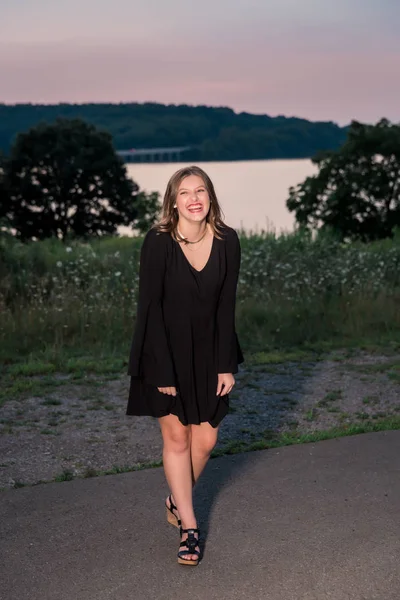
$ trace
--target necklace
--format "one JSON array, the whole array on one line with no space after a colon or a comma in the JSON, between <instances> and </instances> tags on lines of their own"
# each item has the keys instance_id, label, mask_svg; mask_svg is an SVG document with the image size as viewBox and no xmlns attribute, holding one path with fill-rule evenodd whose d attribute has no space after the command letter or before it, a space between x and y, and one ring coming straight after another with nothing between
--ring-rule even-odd
<instances>
[{"instance_id":1,"label":"necklace","mask_svg":"<svg viewBox=\"0 0 400 600\"><path fill-rule=\"evenodd\" d=\"M185 237L183 236L178 227L177 226L177 231L179 235L186 243L191 244L196 244L203 240L206 234L208 229L206 224L204 233L202 235L198 240L194 241L190 241Z\"/></svg>"}]
</instances>

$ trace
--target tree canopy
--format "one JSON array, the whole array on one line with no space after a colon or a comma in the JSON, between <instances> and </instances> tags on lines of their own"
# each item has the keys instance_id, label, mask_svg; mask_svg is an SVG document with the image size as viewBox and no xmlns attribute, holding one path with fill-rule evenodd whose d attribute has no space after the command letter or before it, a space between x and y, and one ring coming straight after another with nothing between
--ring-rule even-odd
<instances>
[{"instance_id":1,"label":"tree canopy","mask_svg":"<svg viewBox=\"0 0 400 600\"><path fill-rule=\"evenodd\" d=\"M303 183L291 189L287 205L290 211L294 212L298 225L304 228L333 230L342 239L369 241L393 236L396 228L400 227L400 126L383 119L375 125L368 125L353 121L350 127L347 141L338 151L325 153L315 157L313 161L319 168L319 174L307 178Z\"/></svg>"},{"instance_id":2,"label":"tree canopy","mask_svg":"<svg viewBox=\"0 0 400 600\"><path fill-rule=\"evenodd\" d=\"M184 155L187 161L210 160L232 160L311 157L318 151L336 149L344 142L347 130L331 122L313 122L299 118L250 114L245 112L237 113L226 107L217 108L205 106L167 105L152 103L132 104L74 104L42 105L20 104L13 106L0 104L0 147L7 153L17 133L36 125L41 121L52 122L57 118L82 119L111 134L116 150L139 148L190 146L191 150Z\"/></svg>"},{"instance_id":3,"label":"tree canopy","mask_svg":"<svg viewBox=\"0 0 400 600\"><path fill-rule=\"evenodd\" d=\"M147 197L139 191L137 184L127 177L126 168L113 149L111 137L108 133L97 131L94 126L77 119L73 120L60 119L51 124L42 124L18 135L8 158L4 161L2 178L0 172L0 218L9 230L15 230L16 236L23 241L54 236L59 238L96 236L115 234L119 225L146 227L155 219L158 198L152 195L150 205L146 203Z\"/></svg>"}]
</instances>

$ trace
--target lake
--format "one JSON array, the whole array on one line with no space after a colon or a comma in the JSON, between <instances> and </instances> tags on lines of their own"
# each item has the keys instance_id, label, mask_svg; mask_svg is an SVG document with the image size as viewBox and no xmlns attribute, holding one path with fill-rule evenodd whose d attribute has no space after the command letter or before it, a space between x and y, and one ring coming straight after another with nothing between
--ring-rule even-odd
<instances>
[{"instance_id":1,"label":"lake","mask_svg":"<svg viewBox=\"0 0 400 600\"><path fill-rule=\"evenodd\" d=\"M308 176L316 173L317 169L310 160L276 160L196 163L206 171L213 181L219 201L225 216L225 222L236 229L243 228L249 231L273 230L277 232L293 230L294 217L286 208L289 187L299 184ZM162 200L168 179L173 173L188 163L129 163L127 167L129 176L139 185L141 190L160 192ZM120 228L121 233L129 233L128 228Z\"/></svg>"}]
</instances>

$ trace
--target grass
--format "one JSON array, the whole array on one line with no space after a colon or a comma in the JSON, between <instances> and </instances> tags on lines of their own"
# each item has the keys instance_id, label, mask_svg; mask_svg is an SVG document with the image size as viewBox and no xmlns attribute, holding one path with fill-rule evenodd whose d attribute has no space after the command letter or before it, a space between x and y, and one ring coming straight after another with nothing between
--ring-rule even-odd
<instances>
[{"instance_id":1,"label":"grass","mask_svg":"<svg viewBox=\"0 0 400 600\"><path fill-rule=\"evenodd\" d=\"M306 421L310 422L315 421L318 417L318 412L315 408L311 408L305 413L304 418Z\"/></svg>"},{"instance_id":2,"label":"grass","mask_svg":"<svg viewBox=\"0 0 400 600\"><path fill-rule=\"evenodd\" d=\"M332 390L327 393L324 398L317 403L318 407L327 407L331 408L330 405L331 403L342 399L342 391L340 390ZM330 410L330 412L335 412L331 410Z\"/></svg>"},{"instance_id":3,"label":"grass","mask_svg":"<svg viewBox=\"0 0 400 600\"><path fill-rule=\"evenodd\" d=\"M361 373L374 375L386 373L390 376L396 375L400 376L400 360L390 360L383 362L371 364L348 364L346 367L347 369L356 371Z\"/></svg>"},{"instance_id":4,"label":"grass","mask_svg":"<svg viewBox=\"0 0 400 600\"><path fill-rule=\"evenodd\" d=\"M303 433L293 430L284 433L268 434L267 439L262 439L255 442L248 442L240 440L234 440L228 443L223 447L214 451L212 455L214 457L245 452L268 449L300 444L315 443L320 441L367 433L400 429L400 417L394 416L384 418L379 421L370 420L363 423L354 423L346 425L337 426L326 430Z\"/></svg>"},{"instance_id":5,"label":"grass","mask_svg":"<svg viewBox=\"0 0 400 600\"><path fill-rule=\"evenodd\" d=\"M379 403L379 397L375 395L371 395L364 398L363 399L363 404L367 405Z\"/></svg>"},{"instance_id":6,"label":"grass","mask_svg":"<svg viewBox=\"0 0 400 600\"><path fill-rule=\"evenodd\" d=\"M400 238L369 244L341 244L325 236L312 239L300 233L278 235L241 235L242 259L237 301L237 330L249 365L273 365L285 361L315 361L328 349L374 345L400 347ZM0 363L7 365L9 376L35 376L63 372L82 378L84 373L102 374L110 379L126 369L137 303L139 254L142 240L138 238L112 238L65 244L54 239L24 244L0 237ZM397 381L398 375L395 370L391 376Z\"/></svg>"}]
</instances>

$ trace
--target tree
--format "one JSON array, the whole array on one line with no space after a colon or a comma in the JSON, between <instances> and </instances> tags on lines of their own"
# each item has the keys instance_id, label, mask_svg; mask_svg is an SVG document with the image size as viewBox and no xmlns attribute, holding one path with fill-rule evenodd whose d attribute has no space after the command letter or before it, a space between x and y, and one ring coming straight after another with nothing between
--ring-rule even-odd
<instances>
[{"instance_id":1,"label":"tree","mask_svg":"<svg viewBox=\"0 0 400 600\"><path fill-rule=\"evenodd\" d=\"M349 129L347 140L339 150L318 155L312 160L319 168L319 174L307 178L303 183L289 189L288 209L294 213L299 227L311 229L332 229L343 240L360 240L365 242L388 237L393 237L396 227L400 227L400 126L383 119L375 125L367 125L353 121Z\"/></svg>"},{"instance_id":2,"label":"tree","mask_svg":"<svg viewBox=\"0 0 400 600\"><path fill-rule=\"evenodd\" d=\"M7 191L6 182L5 169L6 161L4 156L0 151L0 234L6 229L7 221L7 211L9 204L8 189Z\"/></svg>"},{"instance_id":3,"label":"tree","mask_svg":"<svg viewBox=\"0 0 400 600\"><path fill-rule=\"evenodd\" d=\"M52 122L58 117L69 119L78 118L110 132L116 149L171 147L187 146L192 148L184 155L185 161L228 160L263 158L296 158L313 156L318 151L336 149L346 140L346 129L331 122L311 122L304 119L251 114L243 112L237 113L226 107L195 106L151 103L85 104L32 105L28 104L6 105L0 103L0 149L8 152L15 136L21 129L21 123L26 129L36 125L41 121Z\"/></svg>"},{"instance_id":4,"label":"tree","mask_svg":"<svg viewBox=\"0 0 400 600\"><path fill-rule=\"evenodd\" d=\"M146 195L140 192L137 184L127 177L126 169L114 150L110 135L81 120L59 119L51 124L41 124L18 136L5 165L5 177L8 189L5 200L7 207L0 210L7 215L9 226L16 230L16 236L23 241L54 236L61 238L98 236L116 233L118 226L122 225L140 228L144 220L142 215L147 214ZM150 221L154 213L149 215Z\"/></svg>"}]
</instances>

